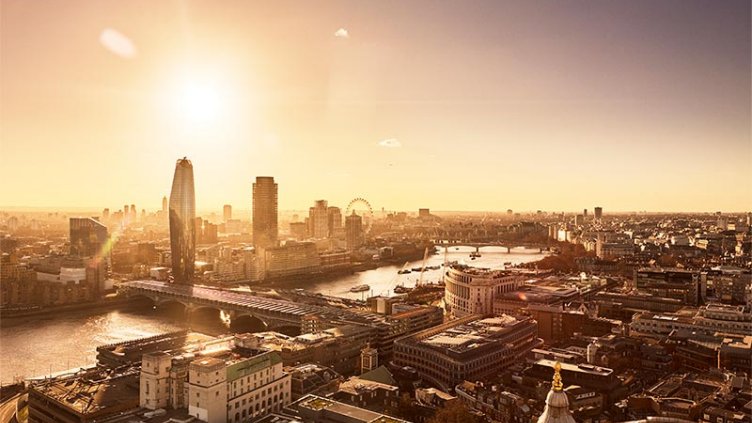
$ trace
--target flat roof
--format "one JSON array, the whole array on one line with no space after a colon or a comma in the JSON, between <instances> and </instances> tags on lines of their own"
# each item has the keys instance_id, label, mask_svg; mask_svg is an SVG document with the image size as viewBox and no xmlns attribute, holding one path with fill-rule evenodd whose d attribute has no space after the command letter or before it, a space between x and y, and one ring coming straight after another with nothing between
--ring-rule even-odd
<instances>
[{"instance_id":1,"label":"flat roof","mask_svg":"<svg viewBox=\"0 0 752 423\"><path fill-rule=\"evenodd\" d=\"M613 369L587 364L572 364L564 362L558 362L561 366L561 369L572 372L584 373L601 376L607 376L613 374ZM541 359L535 362L537 364L543 366L554 368L557 361L546 359Z\"/></svg>"}]
</instances>

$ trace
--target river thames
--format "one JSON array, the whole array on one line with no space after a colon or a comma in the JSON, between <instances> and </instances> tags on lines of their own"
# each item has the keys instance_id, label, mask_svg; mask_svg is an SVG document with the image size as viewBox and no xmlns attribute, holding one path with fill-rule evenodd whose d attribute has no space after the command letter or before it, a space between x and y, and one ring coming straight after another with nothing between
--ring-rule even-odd
<instances>
[{"instance_id":1,"label":"river thames","mask_svg":"<svg viewBox=\"0 0 752 423\"><path fill-rule=\"evenodd\" d=\"M3 322L0 332L0 380L4 385L16 379L53 374L64 370L92 365L96 362L96 346L134 339L187 328L188 323L164 312L146 307L126 307L119 310L87 312L72 312L57 316L34 317L19 321ZM305 288L328 295L359 299L372 295L392 295L396 285L414 286L419 277L419 271L400 275L396 274L403 266L386 266L316 283ZM506 249L490 247L482 248L480 258L471 261L469 253L475 249L463 247L456 249L452 246L446 254L446 260L465 262L477 267L503 268L505 263L518 264L541 259L544 255L535 250L513 249L511 253L506 253ZM423 282L438 282L441 278L441 270L426 270L423 275ZM445 255L442 249L439 254L430 256L426 262L426 266L437 266L444 262ZM370 285L371 291L362 293L351 293L349 288L362 284ZM192 330L212 332L218 329L212 326L200 327L194 324ZM407 269L421 267L422 260L407 263Z\"/></svg>"}]
</instances>

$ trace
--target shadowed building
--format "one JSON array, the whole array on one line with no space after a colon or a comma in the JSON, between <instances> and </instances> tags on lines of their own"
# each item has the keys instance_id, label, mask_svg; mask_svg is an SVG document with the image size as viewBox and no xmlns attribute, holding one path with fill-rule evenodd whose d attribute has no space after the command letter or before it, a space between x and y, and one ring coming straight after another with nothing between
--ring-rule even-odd
<instances>
[{"instance_id":1,"label":"shadowed building","mask_svg":"<svg viewBox=\"0 0 752 423\"><path fill-rule=\"evenodd\" d=\"M273 247L277 245L278 231L278 187L273 177L263 176L258 176L253 186L253 242L254 246L264 248Z\"/></svg>"},{"instance_id":2,"label":"shadowed building","mask_svg":"<svg viewBox=\"0 0 752 423\"><path fill-rule=\"evenodd\" d=\"M191 162L186 158L177 160L169 203L169 219L173 277L175 283L190 284L193 276L196 238L195 229L195 201L193 168Z\"/></svg>"},{"instance_id":3,"label":"shadowed building","mask_svg":"<svg viewBox=\"0 0 752 423\"><path fill-rule=\"evenodd\" d=\"M75 256L82 257L93 257L102 253L108 238L108 232L107 227L94 218L70 218L70 238L71 246L70 253Z\"/></svg>"}]
</instances>

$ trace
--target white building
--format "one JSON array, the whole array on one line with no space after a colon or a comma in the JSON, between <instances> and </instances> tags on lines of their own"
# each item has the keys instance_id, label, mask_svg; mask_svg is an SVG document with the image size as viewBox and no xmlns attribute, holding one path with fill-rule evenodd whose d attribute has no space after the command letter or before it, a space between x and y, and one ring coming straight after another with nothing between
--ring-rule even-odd
<instances>
[{"instance_id":1,"label":"white building","mask_svg":"<svg viewBox=\"0 0 752 423\"><path fill-rule=\"evenodd\" d=\"M464 265L453 265L446 270L444 275L445 291L445 302L447 311L457 317L475 314L492 314L494 299L505 293L516 290L524 280L522 276L507 271L476 268Z\"/></svg>"},{"instance_id":2,"label":"white building","mask_svg":"<svg viewBox=\"0 0 752 423\"><path fill-rule=\"evenodd\" d=\"M140 406L148 409L171 408L177 409L186 408L189 414L208 423L249 421L280 410L291 402L291 392L290 375L283 371L282 360L277 352L257 349L258 342L255 337L248 335L237 335L233 337L222 338L191 352L181 352L174 355L168 352L149 353L143 356L140 380Z\"/></svg>"}]
</instances>

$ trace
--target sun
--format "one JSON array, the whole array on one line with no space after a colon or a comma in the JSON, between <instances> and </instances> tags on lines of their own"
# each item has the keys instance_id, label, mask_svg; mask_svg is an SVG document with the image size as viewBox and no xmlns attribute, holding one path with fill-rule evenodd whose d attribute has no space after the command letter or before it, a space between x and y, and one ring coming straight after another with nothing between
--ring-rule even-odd
<instances>
[{"instance_id":1,"label":"sun","mask_svg":"<svg viewBox=\"0 0 752 423\"><path fill-rule=\"evenodd\" d=\"M188 79L183 81L178 87L175 99L175 105L179 115L183 120L199 124L207 124L216 122L220 116L222 111L223 100L221 91L218 86L210 81L194 79Z\"/></svg>"}]
</instances>

